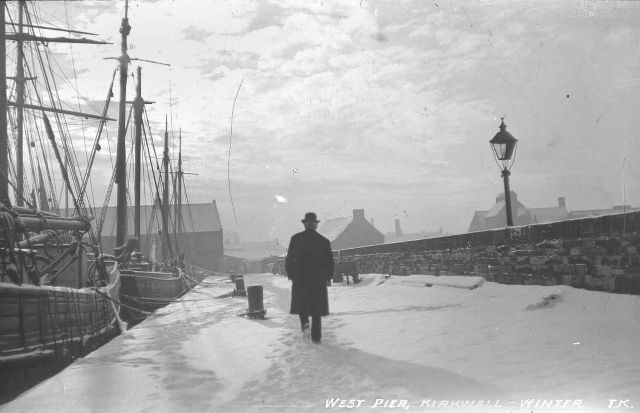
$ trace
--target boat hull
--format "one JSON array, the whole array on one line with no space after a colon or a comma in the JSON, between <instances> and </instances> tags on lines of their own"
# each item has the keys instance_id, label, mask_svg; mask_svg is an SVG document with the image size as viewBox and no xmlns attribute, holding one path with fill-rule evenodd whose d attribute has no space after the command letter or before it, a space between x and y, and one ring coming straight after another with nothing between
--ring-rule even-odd
<instances>
[{"instance_id":1,"label":"boat hull","mask_svg":"<svg viewBox=\"0 0 640 413\"><path fill-rule=\"evenodd\" d=\"M120 312L121 318L130 324L134 324L142 320L150 313L166 305L172 301L179 298L189 291L198 282L182 274L177 276L172 273L145 271L131 271L123 270L120 275L121 280L120 301L122 305Z\"/></svg>"},{"instance_id":2,"label":"boat hull","mask_svg":"<svg viewBox=\"0 0 640 413\"><path fill-rule=\"evenodd\" d=\"M77 358L85 355L108 341L120 332L120 322L117 303L120 285L117 267L114 266L110 274L110 282L107 287L74 289L63 287L35 286L0 283L0 389L0 404L8 401L35 384L53 375Z\"/></svg>"}]
</instances>

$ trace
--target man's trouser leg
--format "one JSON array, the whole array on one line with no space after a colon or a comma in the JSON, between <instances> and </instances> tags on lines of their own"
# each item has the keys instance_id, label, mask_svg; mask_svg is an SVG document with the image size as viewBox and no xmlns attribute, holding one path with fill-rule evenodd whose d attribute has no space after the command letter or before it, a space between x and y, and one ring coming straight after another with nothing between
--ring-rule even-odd
<instances>
[{"instance_id":1,"label":"man's trouser leg","mask_svg":"<svg viewBox=\"0 0 640 413\"><path fill-rule=\"evenodd\" d=\"M311 333L311 337L312 341L316 342L320 342L321 340L321 316L319 315L313 315L312 318Z\"/></svg>"}]
</instances>

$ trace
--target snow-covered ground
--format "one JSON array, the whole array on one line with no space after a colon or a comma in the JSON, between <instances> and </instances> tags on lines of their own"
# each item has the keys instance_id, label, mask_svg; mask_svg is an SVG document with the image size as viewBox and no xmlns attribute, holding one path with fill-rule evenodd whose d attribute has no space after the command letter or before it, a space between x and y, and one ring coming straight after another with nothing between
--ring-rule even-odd
<instances>
[{"instance_id":1,"label":"snow-covered ground","mask_svg":"<svg viewBox=\"0 0 640 413\"><path fill-rule=\"evenodd\" d=\"M494 284L477 277L387 276L369 273L357 286L336 285L329 288L331 315L323 319L323 342L320 346L302 342L297 317L288 314L290 287L288 279L264 273L246 276L246 285L263 285L268 320L253 320L238 316L247 310L247 297L216 298L234 288L222 279L211 278L183 298L45 382L0 409L4 412L47 411L67 412L88 411L127 412L131 411L284 412L342 410L352 407L356 410L467 411L607 411L609 406L640 409L640 297L587 291L564 286L513 286Z\"/></svg>"}]
</instances>

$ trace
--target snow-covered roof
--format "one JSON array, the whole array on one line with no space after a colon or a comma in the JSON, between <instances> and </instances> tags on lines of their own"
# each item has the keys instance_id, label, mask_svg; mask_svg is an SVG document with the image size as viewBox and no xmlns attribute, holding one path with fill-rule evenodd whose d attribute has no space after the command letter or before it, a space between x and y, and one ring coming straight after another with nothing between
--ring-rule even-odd
<instances>
[{"instance_id":1,"label":"snow-covered roof","mask_svg":"<svg viewBox=\"0 0 640 413\"><path fill-rule=\"evenodd\" d=\"M182 210L183 231L188 233L199 232L213 232L222 230L220 218L216 203L214 200L212 203L208 203L183 205ZM140 208L141 222L141 235L152 234L157 234L161 224L161 216L158 208L154 209L153 205L145 205ZM108 207L102 231L102 236L116 236L116 207ZM127 207L127 218L129 233L133 233L134 215L133 207ZM172 230L174 219L174 209L171 205L169 222ZM95 212L97 216L91 224L95 226L101 212L98 208Z\"/></svg>"},{"instance_id":2,"label":"snow-covered roof","mask_svg":"<svg viewBox=\"0 0 640 413\"><path fill-rule=\"evenodd\" d=\"M330 219L326 221L319 227L318 232L327 238L331 241L334 241L340 235L353 220L353 217L344 217L338 218Z\"/></svg>"},{"instance_id":3,"label":"snow-covered roof","mask_svg":"<svg viewBox=\"0 0 640 413\"><path fill-rule=\"evenodd\" d=\"M430 238L438 237L444 235L442 231L436 232L428 232L425 231L417 233L409 233L398 235L392 232L385 234L385 243L389 243L409 241Z\"/></svg>"},{"instance_id":4,"label":"snow-covered roof","mask_svg":"<svg viewBox=\"0 0 640 413\"><path fill-rule=\"evenodd\" d=\"M545 208L528 208L534 218L535 222L542 223L549 222L553 222L563 220L567 218L569 214L565 207L549 207Z\"/></svg>"},{"instance_id":5,"label":"snow-covered roof","mask_svg":"<svg viewBox=\"0 0 640 413\"><path fill-rule=\"evenodd\" d=\"M485 218L496 217L505 206L505 201L500 201L502 202L498 202L485 214Z\"/></svg>"}]
</instances>

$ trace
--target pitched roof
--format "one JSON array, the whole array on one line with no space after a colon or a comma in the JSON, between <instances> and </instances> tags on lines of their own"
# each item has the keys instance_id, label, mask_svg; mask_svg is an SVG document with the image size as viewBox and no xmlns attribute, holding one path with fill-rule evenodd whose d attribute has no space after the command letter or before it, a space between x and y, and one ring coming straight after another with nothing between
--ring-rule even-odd
<instances>
[{"instance_id":1,"label":"pitched roof","mask_svg":"<svg viewBox=\"0 0 640 413\"><path fill-rule=\"evenodd\" d=\"M485 214L485 218L496 217L505 206L505 201L500 201L502 202L496 202L492 208Z\"/></svg>"},{"instance_id":2,"label":"pitched roof","mask_svg":"<svg viewBox=\"0 0 640 413\"><path fill-rule=\"evenodd\" d=\"M183 205L182 212L183 228L183 232L191 233L198 232L213 232L222 230L220 218L216 202L210 203ZM151 205L145 205L140 207L141 225L141 235L156 234L161 226L161 215L159 209ZM102 236L116 236L116 224L117 212L116 207L108 207L107 209L102 231ZM129 233L133 233L134 217L133 207L127 207L127 226ZM169 216L169 227L173 228L174 216L174 211L172 206ZM95 212L97 217L91 222L94 227L101 212L98 208Z\"/></svg>"},{"instance_id":3,"label":"pitched roof","mask_svg":"<svg viewBox=\"0 0 640 413\"><path fill-rule=\"evenodd\" d=\"M409 241L423 239L438 237L444 235L442 230L435 232L428 232L424 231L417 233L405 233L398 235L394 232L389 232L384 235L385 239L384 243L389 243Z\"/></svg>"},{"instance_id":4,"label":"pitched roof","mask_svg":"<svg viewBox=\"0 0 640 413\"><path fill-rule=\"evenodd\" d=\"M615 206L615 207L603 209L579 210L571 211L569 214L571 218L585 217L594 216L614 214L617 214L625 212L634 212L640 210L640 208L628 206L624 207L620 206Z\"/></svg>"},{"instance_id":5,"label":"pitched roof","mask_svg":"<svg viewBox=\"0 0 640 413\"><path fill-rule=\"evenodd\" d=\"M484 218L492 218L498 216L499 214L506 205L505 201L500 201L495 204L484 216ZM517 200L512 200L512 204L511 202L513 212L515 212L514 216L525 216L527 213L527 208L523 205ZM482 211L476 211L477 213Z\"/></svg>"},{"instance_id":6,"label":"pitched roof","mask_svg":"<svg viewBox=\"0 0 640 413\"><path fill-rule=\"evenodd\" d=\"M330 219L324 222L324 224L319 227L318 232L327 238L331 241L336 240L340 234L342 234L349 224L353 221L353 217L344 217L338 218Z\"/></svg>"},{"instance_id":7,"label":"pitched roof","mask_svg":"<svg viewBox=\"0 0 640 413\"><path fill-rule=\"evenodd\" d=\"M545 208L528 208L534 218L534 222L540 223L560 221L565 219L570 215L565 207L547 207Z\"/></svg>"},{"instance_id":8,"label":"pitched roof","mask_svg":"<svg viewBox=\"0 0 640 413\"><path fill-rule=\"evenodd\" d=\"M471 222L468 232L480 231L481 230L485 228L486 222L486 215L489 211L475 211L474 215Z\"/></svg>"}]
</instances>

